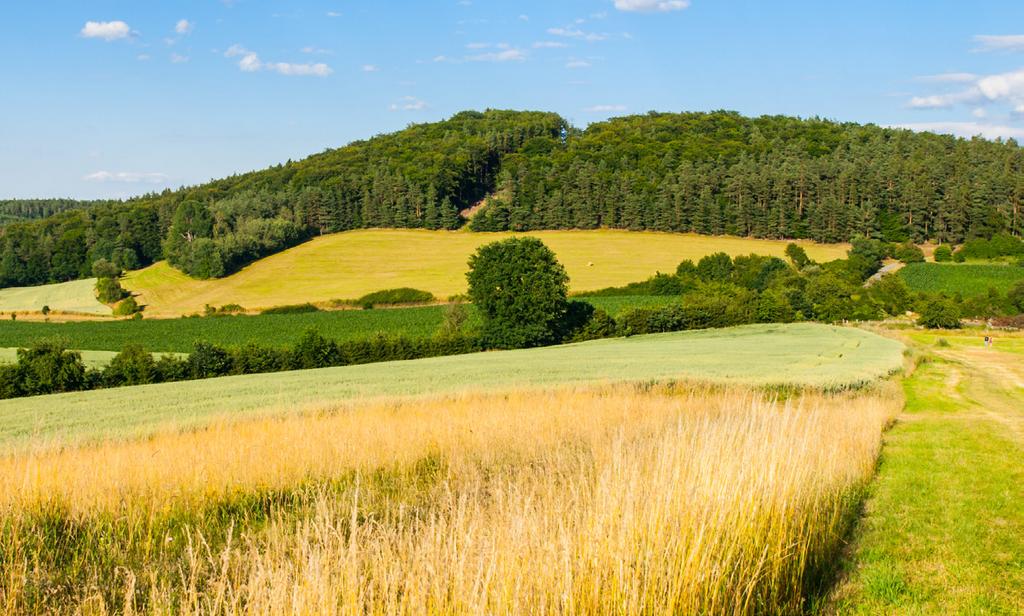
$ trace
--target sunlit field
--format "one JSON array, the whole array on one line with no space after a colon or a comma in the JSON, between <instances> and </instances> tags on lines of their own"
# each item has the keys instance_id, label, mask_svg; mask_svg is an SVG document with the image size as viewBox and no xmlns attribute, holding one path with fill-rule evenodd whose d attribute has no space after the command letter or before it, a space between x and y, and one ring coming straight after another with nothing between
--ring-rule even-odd
<instances>
[{"instance_id":1,"label":"sunlit field","mask_svg":"<svg viewBox=\"0 0 1024 616\"><path fill-rule=\"evenodd\" d=\"M479 246L512 236L506 233L477 233L410 230L362 230L323 236L289 250L267 257L226 278L208 281L194 280L163 262L130 274L124 283L146 306L146 316L175 316L202 312L206 304L217 306L233 303L251 309L305 302L327 302L333 299L351 299L386 288L411 287L426 290L441 298L466 292L467 259ZM681 260L699 258L720 251L735 255L754 253L781 257L788 242L686 234L600 230L596 231L547 231L525 234L542 239L557 255L569 273L573 292L582 292L644 280L658 271L673 273ZM822 245L802 242L811 258L822 261L845 257L848 244Z\"/></svg>"},{"instance_id":2,"label":"sunlit field","mask_svg":"<svg viewBox=\"0 0 1024 616\"><path fill-rule=\"evenodd\" d=\"M795 395L784 399L751 389L704 386L585 386L503 394L468 394L417 400L391 400L304 416L211 426L207 429L126 442L16 454L0 460L2 604L6 613L58 612L413 614L440 613L798 613L825 583L877 458L882 430L902 405L898 388L885 382L858 392Z\"/></svg>"}]
</instances>

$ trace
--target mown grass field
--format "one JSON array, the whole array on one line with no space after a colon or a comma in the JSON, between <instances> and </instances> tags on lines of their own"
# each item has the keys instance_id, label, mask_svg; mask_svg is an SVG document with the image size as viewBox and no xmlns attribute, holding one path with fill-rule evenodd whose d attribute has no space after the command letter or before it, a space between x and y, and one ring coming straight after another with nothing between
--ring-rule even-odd
<instances>
[{"instance_id":1,"label":"mown grass field","mask_svg":"<svg viewBox=\"0 0 1024 616\"><path fill-rule=\"evenodd\" d=\"M108 316L112 314L112 309L96 300L95 287L96 279L86 279L63 283L33 287L14 287L0 289L0 312L40 312L45 305L53 311Z\"/></svg>"},{"instance_id":2,"label":"mown grass field","mask_svg":"<svg viewBox=\"0 0 1024 616\"><path fill-rule=\"evenodd\" d=\"M367 310L343 310L296 314L247 315L194 318L99 321L75 321L58 323L0 320L0 348L28 347L37 341L56 337L65 342L69 348L105 351L119 351L129 344L139 344L151 352L187 353L192 351L195 342L202 341L228 347L241 346L250 342L268 346L287 347L295 344L307 329L314 328L325 337L336 340L362 339L381 333L414 337L427 337L436 333L444 318L445 306L415 307ZM629 308L664 305L678 299L671 297L646 296L581 298L614 316ZM477 323L478 315L470 304L470 327Z\"/></svg>"},{"instance_id":3,"label":"mown grass field","mask_svg":"<svg viewBox=\"0 0 1024 616\"><path fill-rule=\"evenodd\" d=\"M566 383L693 379L762 385L781 384L829 387L841 387L869 381L901 367L902 344L860 330L811 324L753 326L601 340L557 347L485 353L294 372L241 376L0 401L0 448L43 442L132 436L162 429L197 426L219 418L320 409L366 398L556 386Z\"/></svg>"},{"instance_id":4,"label":"mown grass field","mask_svg":"<svg viewBox=\"0 0 1024 616\"><path fill-rule=\"evenodd\" d=\"M902 405L902 393L891 381L836 393L788 391L785 397L746 385L782 382L815 385L852 384L884 375L902 364L901 344L858 330L804 324L685 333L378 366L259 377L155 387L50 397L19 420L43 419L27 450L0 456L0 613L344 614L475 613L587 614L658 613L798 613L824 590L877 459L882 431ZM45 448L59 432L41 413L58 408L66 436L95 436L88 445ZM336 402L361 386L360 395L432 392L426 397ZM211 403L238 420L198 426L193 420ZM241 419L251 396L259 396L274 416ZM732 385L650 383L689 376L725 381ZM172 430L139 438L151 431L140 415L160 416ZM12 408L0 408L0 420L9 428ZM304 398L311 413L290 414Z\"/></svg>"},{"instance_id":5,"label":"mown grass field","mask_svg":"<svg viewBox=\"0 0 1024 616\"><path fill-rule=\"evenodd\" d=\"M442 232L416 230L362 230L323 236L250 265L232 276L212 281L194 280L163 263L129 274L123 285L139 294L149 316L174 316L201 312L206 304L217 306L233 303L252 309L291 304L357 298L365 294L387 288L410 287L426 290L443 299L466 291L467 258L480 246L512 235L496 233ZM526 234L540 238L553 249L570 274L572 290L578 293L647 279L657 271L673 272L680 261L722 251L735 255L753 253L782 256L788 242L680 234L599 230L595 231L545 231ZM844 257L848 246L803 243L814 260L829 260Z\"/></svg>"},{"instance_id":6,"label":"mown grass field","mask_svg":"<svg viewBox=\"0 0 1024 616\"><path fill-rule=\"evenodd\" d=\"M898 274L904 278L911 290L927 292L944 292L950 294L959 293L965 297L987 294L990 287L1004 294L1015 284L1024 280L1024 268L1013 265L969 263L962 264L914 263L902 268Z\"/></svg>"},{"instance_id":7,"label":"mown grass field","mask_svg":"<svg viewBox=\"0 0 1024 616\"><path fill-rule=\"evenodd\" d=\"M984 348L981 330L905 334L929 360L905 381L906 411L886 436L880 467L846 566L846 572L832 599L833 612L840 614L1024 614L1024 465L1024 335L995 332L996 347Z\"/></svg>"}]
</instances>

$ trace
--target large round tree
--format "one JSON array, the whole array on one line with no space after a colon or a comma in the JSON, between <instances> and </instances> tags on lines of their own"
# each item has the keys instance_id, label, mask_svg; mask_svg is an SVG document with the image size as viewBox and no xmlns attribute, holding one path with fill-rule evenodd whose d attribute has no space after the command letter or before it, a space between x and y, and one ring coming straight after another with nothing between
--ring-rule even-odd
<instances>
[{"instance_id":1,"label":"large round tree","mask_svg":"<svg viewBox=\"0 0 1024 616\"><path fill-rule=\"evenodd\" d=\"M467 275L470 297L483 317L483 333L486 343L496 348L517 348L542 345L557 342L561 323L567 311L568 276L552 251L536 238L524 237L495 242L481 247L469 260L470 269Z\"/></svg>"}]
</instances>

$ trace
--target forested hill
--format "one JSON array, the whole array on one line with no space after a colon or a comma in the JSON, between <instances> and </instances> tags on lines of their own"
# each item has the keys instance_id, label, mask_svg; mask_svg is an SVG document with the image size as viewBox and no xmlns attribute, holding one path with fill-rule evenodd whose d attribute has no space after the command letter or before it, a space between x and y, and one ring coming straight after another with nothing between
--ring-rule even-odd
<instances>
[{"instance_id":1,"label":"forested hill","mask_svg":"<svg viewBox=\"0 0 1024 616\"><path fill-rule=\"evenodd\" d=\"M48 217L64 211L87 208L96 203L92 201L80 201L69 199L13 199L9 200L0 200L0 226L14 222L39 219Z\"/></svg>"},{"instance_id":2,"label":"forested hill","mask_svg":"<svg viewBox=\"0 0 1024 616\"><path fill-rule=\"evenodd\" d=\"M488 198L470 224L474 230L516 230L606 227L841 241L861 234L898 242L906 239L951 242L1008 231L1019 235L1024 225L1024 154L1016 142L990 142L821 120L778 117L747 118L731 112L662 114L622 117L577 130L554 113L493 111L460 113L443 122L419 125L278 166L175 191L60 213L44 220L7 226L0 243L0 284L7 286L43 283L87 276L94 261L104 257L130 269L165 257L183 270L201 277L220 276L248 262L298 243L314 234L366 227L456 228L464 223L458 212Z\"/></svg>"}]
</instances>

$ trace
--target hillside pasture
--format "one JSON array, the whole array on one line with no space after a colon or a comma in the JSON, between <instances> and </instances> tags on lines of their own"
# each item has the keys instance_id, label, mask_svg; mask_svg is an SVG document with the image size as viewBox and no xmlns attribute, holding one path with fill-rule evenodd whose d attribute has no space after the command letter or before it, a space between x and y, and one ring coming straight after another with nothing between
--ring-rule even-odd
<instances>
[{"instance_id":1,"label":"hillside pasture","mask_svg":"<svg viewBox=\"0 0 1024 616\"><path fill-rule=\"evenodd\" d=\"M445 306L427 306L372 310L338 310L291 314L245 315L167 319L81 321L55 323L0 320L0 347L27 347L38 341L55 337L61 339L69 348L105 351L119 351L129 344L139 344L149 352L191 353L196 342L201 341L225 347L238 347L250 343L276 347L288 347L294 345L308 329L314 329L327 338L340 341L364 339L380 333L418 338L428 337L437 332L444 319ZM615 316L630 308L663 306L679 298L663 296L612 296L580 298ZM473 306L468 304L470 328L478 323L479 317Z\"/></svg>"},{"instance_id":2,"label":"hillside pasture","mask_svg":"<svg viewBox=\"0 0 1024 616\"><path fill-rule=\"evenodd\" d=\"M140 302L146 306L146 317L201 313L206 305L238 304L250 310L306 302L321 303L336 299L352 299L386 288L409 287L426 290L441 299L466 292L465 274L469 257L480 245L513 236L508 233L479 233L412 230L361 230L322 236L259 261L226 278L205 281L193 279L162 262L128 275L123 286L140 295ZM665 233L600 230L592 231L548 231L523 234L538 237L553 249L570 274L572 290L577 293L644 280L658 271L673 272L680 261L721 251L734 255L755 253L783 257L786 241ZM846 256L847 244L825 245L804 242L811 259L825 261Z\"/></svg>"},{"instance_id":3,"label":"hillside pasture","mask_svg":"<svg viewBox=\"0 0 1024 616\"><path fill-rule=\"evenodd\" d=\"M110 316L113 309L97 300L95 290L96 279L92 278L48 285L28 287L14 287L0 289L0 312L40 312L44 306L48 306L51 311L92 315Z\"/></svg>"},{"instance_id":4,"label":"hillside pasture","mask_svg":"<svg viewBox=\"0 0 1024 616\"><path fill-rule=\"evenodd\" d=\"M431 395L557 386L569 383L598 383L668 381L680 379L759 385L785 384L833 388L858 385L891 373L902 365L902 344L861 330L811 324L749 326L603 340L545 348L484 353L293 372L239 376L0 401L0 449L43 443L135 436L161 430L199 426L218 419L329 409L357 400L394 396Z\"/></svg>"},{"instance_id":5,"label":"hillside pasture","mask_svg":"<svg viewBox=\"0 0 1024 616\"><path fill-rule=\"evenodd\" d=\"M986 264L976 263L957 264L943 263L912 263L901 269L899 273L912 290L920 292L956 294L960 293L963 297L967 297L987 294L990 287L1004 294L1015 284L1024 280L1024 267L991 263Z\"/></svg>"}]
</instances>

